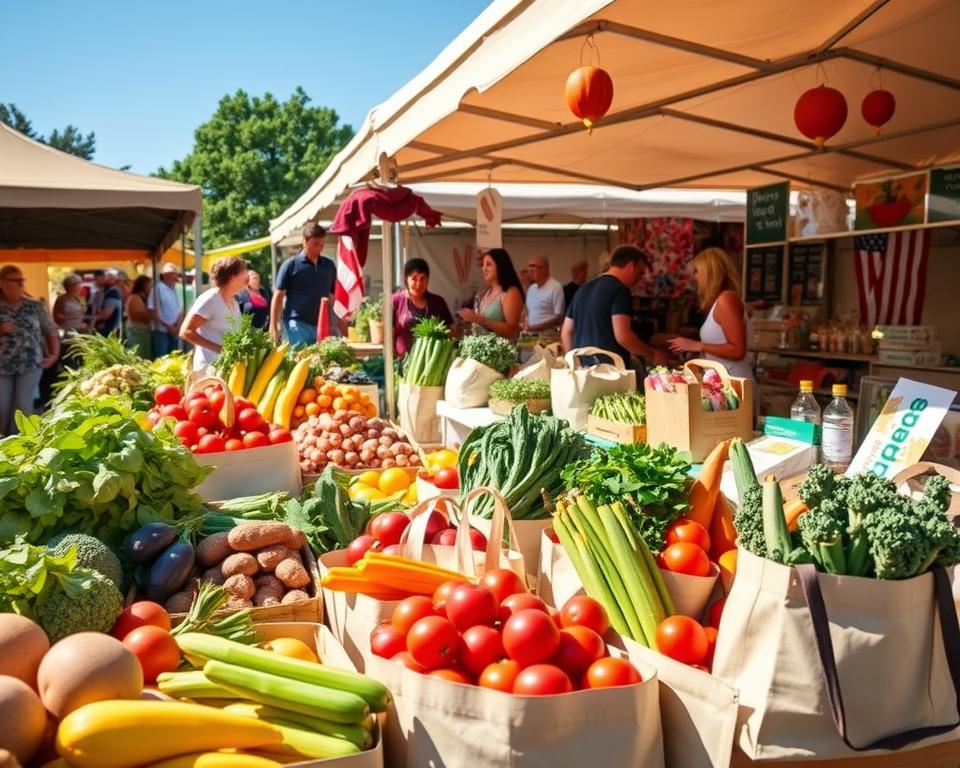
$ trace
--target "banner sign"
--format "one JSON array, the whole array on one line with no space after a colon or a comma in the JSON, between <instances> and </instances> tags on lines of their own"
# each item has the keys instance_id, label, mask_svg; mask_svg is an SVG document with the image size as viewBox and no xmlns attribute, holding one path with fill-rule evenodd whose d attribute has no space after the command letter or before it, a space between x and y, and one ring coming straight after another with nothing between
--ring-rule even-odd
<instances>
[{"instance_id":1,"label":"banner sign","mask_svg":"<svg viewBox=\"0 0 960 768\"><path fill-rule=\"evenodd\" d=\"M483 250L502 247L502 199L500 194L491 186L478 193L476 200L476 222L477 248Z\"/></svg>"}]
</instances>

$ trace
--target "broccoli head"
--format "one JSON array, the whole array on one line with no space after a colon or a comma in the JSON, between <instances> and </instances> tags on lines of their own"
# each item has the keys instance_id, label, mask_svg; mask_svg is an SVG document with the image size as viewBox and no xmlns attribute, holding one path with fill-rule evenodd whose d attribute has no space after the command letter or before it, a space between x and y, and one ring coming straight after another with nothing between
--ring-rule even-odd
<instances>
[{"instance_id":1,"label":"broccoli head","mask_svg":"<svg viewBox=\"0 0 960 768\"><path fill-rule=\"evenodd\" d=\"M868 516L865 527L869 544L869 551L877 578L885 579L903 579L912 577L922 572L932 549L932 543L922 519L916 512L911 499L895 494L883 506Z\"/></svg>"},{"instance_id":2,"label":"broccoli head","mask_svg":"<svg viewBox=\"0 0 960 768\"><path fill-rule=\"evenodd\" d=\"M37 610L37 620L53 643L72 633L84 631L109 632L122 610L123 597L113 582L105 576L93 570L78 568L65 577L57 576L57 586Z\"/></svg>"},{"instance_id":3,"label":"broccoli head","mask_svg":"<svg viewBox=\"0 0 960 768\"><path fill-rule=\"evenodd\" d=\"M122 589L123 575L121 563L113 551L97 538L83 533L61 533L49 540L46 545L50 553L55 556L63 555L72 547L76 548L76 566L96 571L107 577L116 585L118 589Z\"/></svg>"},{"instance_id":4,"label":"broccoli head","mask_svg":"<svg viewBox=\"0 0 960 768\"><path fill-rule=\"evenodd\" d=\"M753 554L762 557L767 557L767 549L763 521L763 498L762 487L758 484L746 490L733 516L733 522L737 535L737 544Z\"/></svg>"},{"instance_id":5,"label":"broccoli head","mask_svg":"<svg viewBox=\"0 0 960 768\"><path fill-rule=\"evenodd\" d=\"M824 500L833 497L836 476L831 469L824 465L818 464L811 467L806 477L800 484L797 489L798 494L809 509L816 507Z\"/></svg>"},{"instance_id":6,"label":"broccoli head","mask_svg":"<svg viewBox=\"0 0 960 768\"><path fill-rule=\"evenodd\" d=\"M797 522L797 526L803 546L810 554L820 569L828 573L843 575L846 571L844 540L845 521L841 522L843 509L832 500L828 499L822 502L820 506L810 510L800 516Z\"/></svg>"},{"instance_id":7,"label":"broccoli head","mask_svg":"<svg viewBox=\"0 0 960 768\"><path fill-rule=\"evenodd\" d=\"M924 486L924 491L923 495L924 499L933 505L941 512L945 512L949 509L952 493L949 481L940 474L934 474L927 479Z\"/></svg>"}]
</instances>

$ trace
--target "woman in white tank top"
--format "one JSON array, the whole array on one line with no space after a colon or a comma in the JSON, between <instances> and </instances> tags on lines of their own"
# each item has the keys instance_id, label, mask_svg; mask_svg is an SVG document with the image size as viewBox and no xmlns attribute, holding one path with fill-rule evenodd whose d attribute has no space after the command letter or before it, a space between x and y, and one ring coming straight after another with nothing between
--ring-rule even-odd
<instances>
[{"instance_id":1,"label":"woman in white tank top","mask_svg":"<svg viewBox=\"0 0 960 768\"><path fill-rule=\"evenodd\" d=\"M740 273L734 261L727 252L719 248L709 248L697 254L693 261L694 275L697 285L701 311L707 311L707 318L701 327L699 340L677 337L670 340L670 346L673 352L690 352L725 365L731 376L753 379L752 367L747 359L747 334L745 309L740 296Z\"/></svg>"}]
</instances>

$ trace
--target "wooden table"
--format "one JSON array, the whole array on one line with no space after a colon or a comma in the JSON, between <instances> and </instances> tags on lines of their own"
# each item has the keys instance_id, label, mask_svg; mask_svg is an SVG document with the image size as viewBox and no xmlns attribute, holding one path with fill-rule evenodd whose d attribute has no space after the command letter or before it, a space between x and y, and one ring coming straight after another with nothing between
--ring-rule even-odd
<instances>
[{"instance_id":1,"label":"wooden table","mask_svg":"<svg viewBox=\"0 0 960 768\"><path fill-rule=\"evenodd\" d=\"M729 768L750 768L756 766L769 766L779 768L957 768L960 764L960 741L953 741L915 750L846 759L790 761L773 761L755 762L749 759L742 751L735 747Z\"/></svg>"}]
</instances>

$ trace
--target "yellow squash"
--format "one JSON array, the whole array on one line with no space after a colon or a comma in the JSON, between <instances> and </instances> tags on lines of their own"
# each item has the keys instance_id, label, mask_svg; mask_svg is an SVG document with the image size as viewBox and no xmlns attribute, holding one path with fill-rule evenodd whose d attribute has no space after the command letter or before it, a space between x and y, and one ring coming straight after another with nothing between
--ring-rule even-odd
<instances>
[{"instance_id":1,"label":"yellow squash","mask_svg":"<svg viewBox=\"0 0 960 768\"><path fill-rule=\"evenodd\" d=\"M285 342L271 351L257 372L247 397L254 406L258 405L274 375L282 363L290 344Z\"/></svg>"},{"instance_id":2,"label":"yellow squash","mask_svg":"<svg viewBox=\"0 0 960 768\"><path fill-rule=\"evenodd\" d=\"M234 366L229 375L227 383L230 392L236 397L242 397L246 371L246 361L239 361Z\"/></svg>"},{"instance_id":3,"label":"yellow squash","mask_svg":"<svg viewBox=\"0 0 960 768\"><path fill-rule=\"evenodd\" d=\"M272 422L276 403L284 387L286 379L283 370L278 370L269 382L263 395L258 402L257 409L265 421Z\"/></svg>"},{"instance_id":4,"label":"yellow squash","mask_svg":"<svg viewBox=\"0 0 960 768\"><path fill-rule=\"evenodd\" d=\"M303 359L296 364L290 374L276 404L272 420L285 428L289 429L292 416L298 397L303 389L310 372L310 359Z\"/></svg>"},{"instance_id":5,"label":"yellow squash","mask_svg":"<svg viewBox=\"0 0 960 768\"><path fill-rule=\"evenodd\" d=\"M221 752L204 752L178 756L149 764L148 768L281 768L285 763L265 757L236 751L223 751Z\"/></svg>"}]
</instances>

